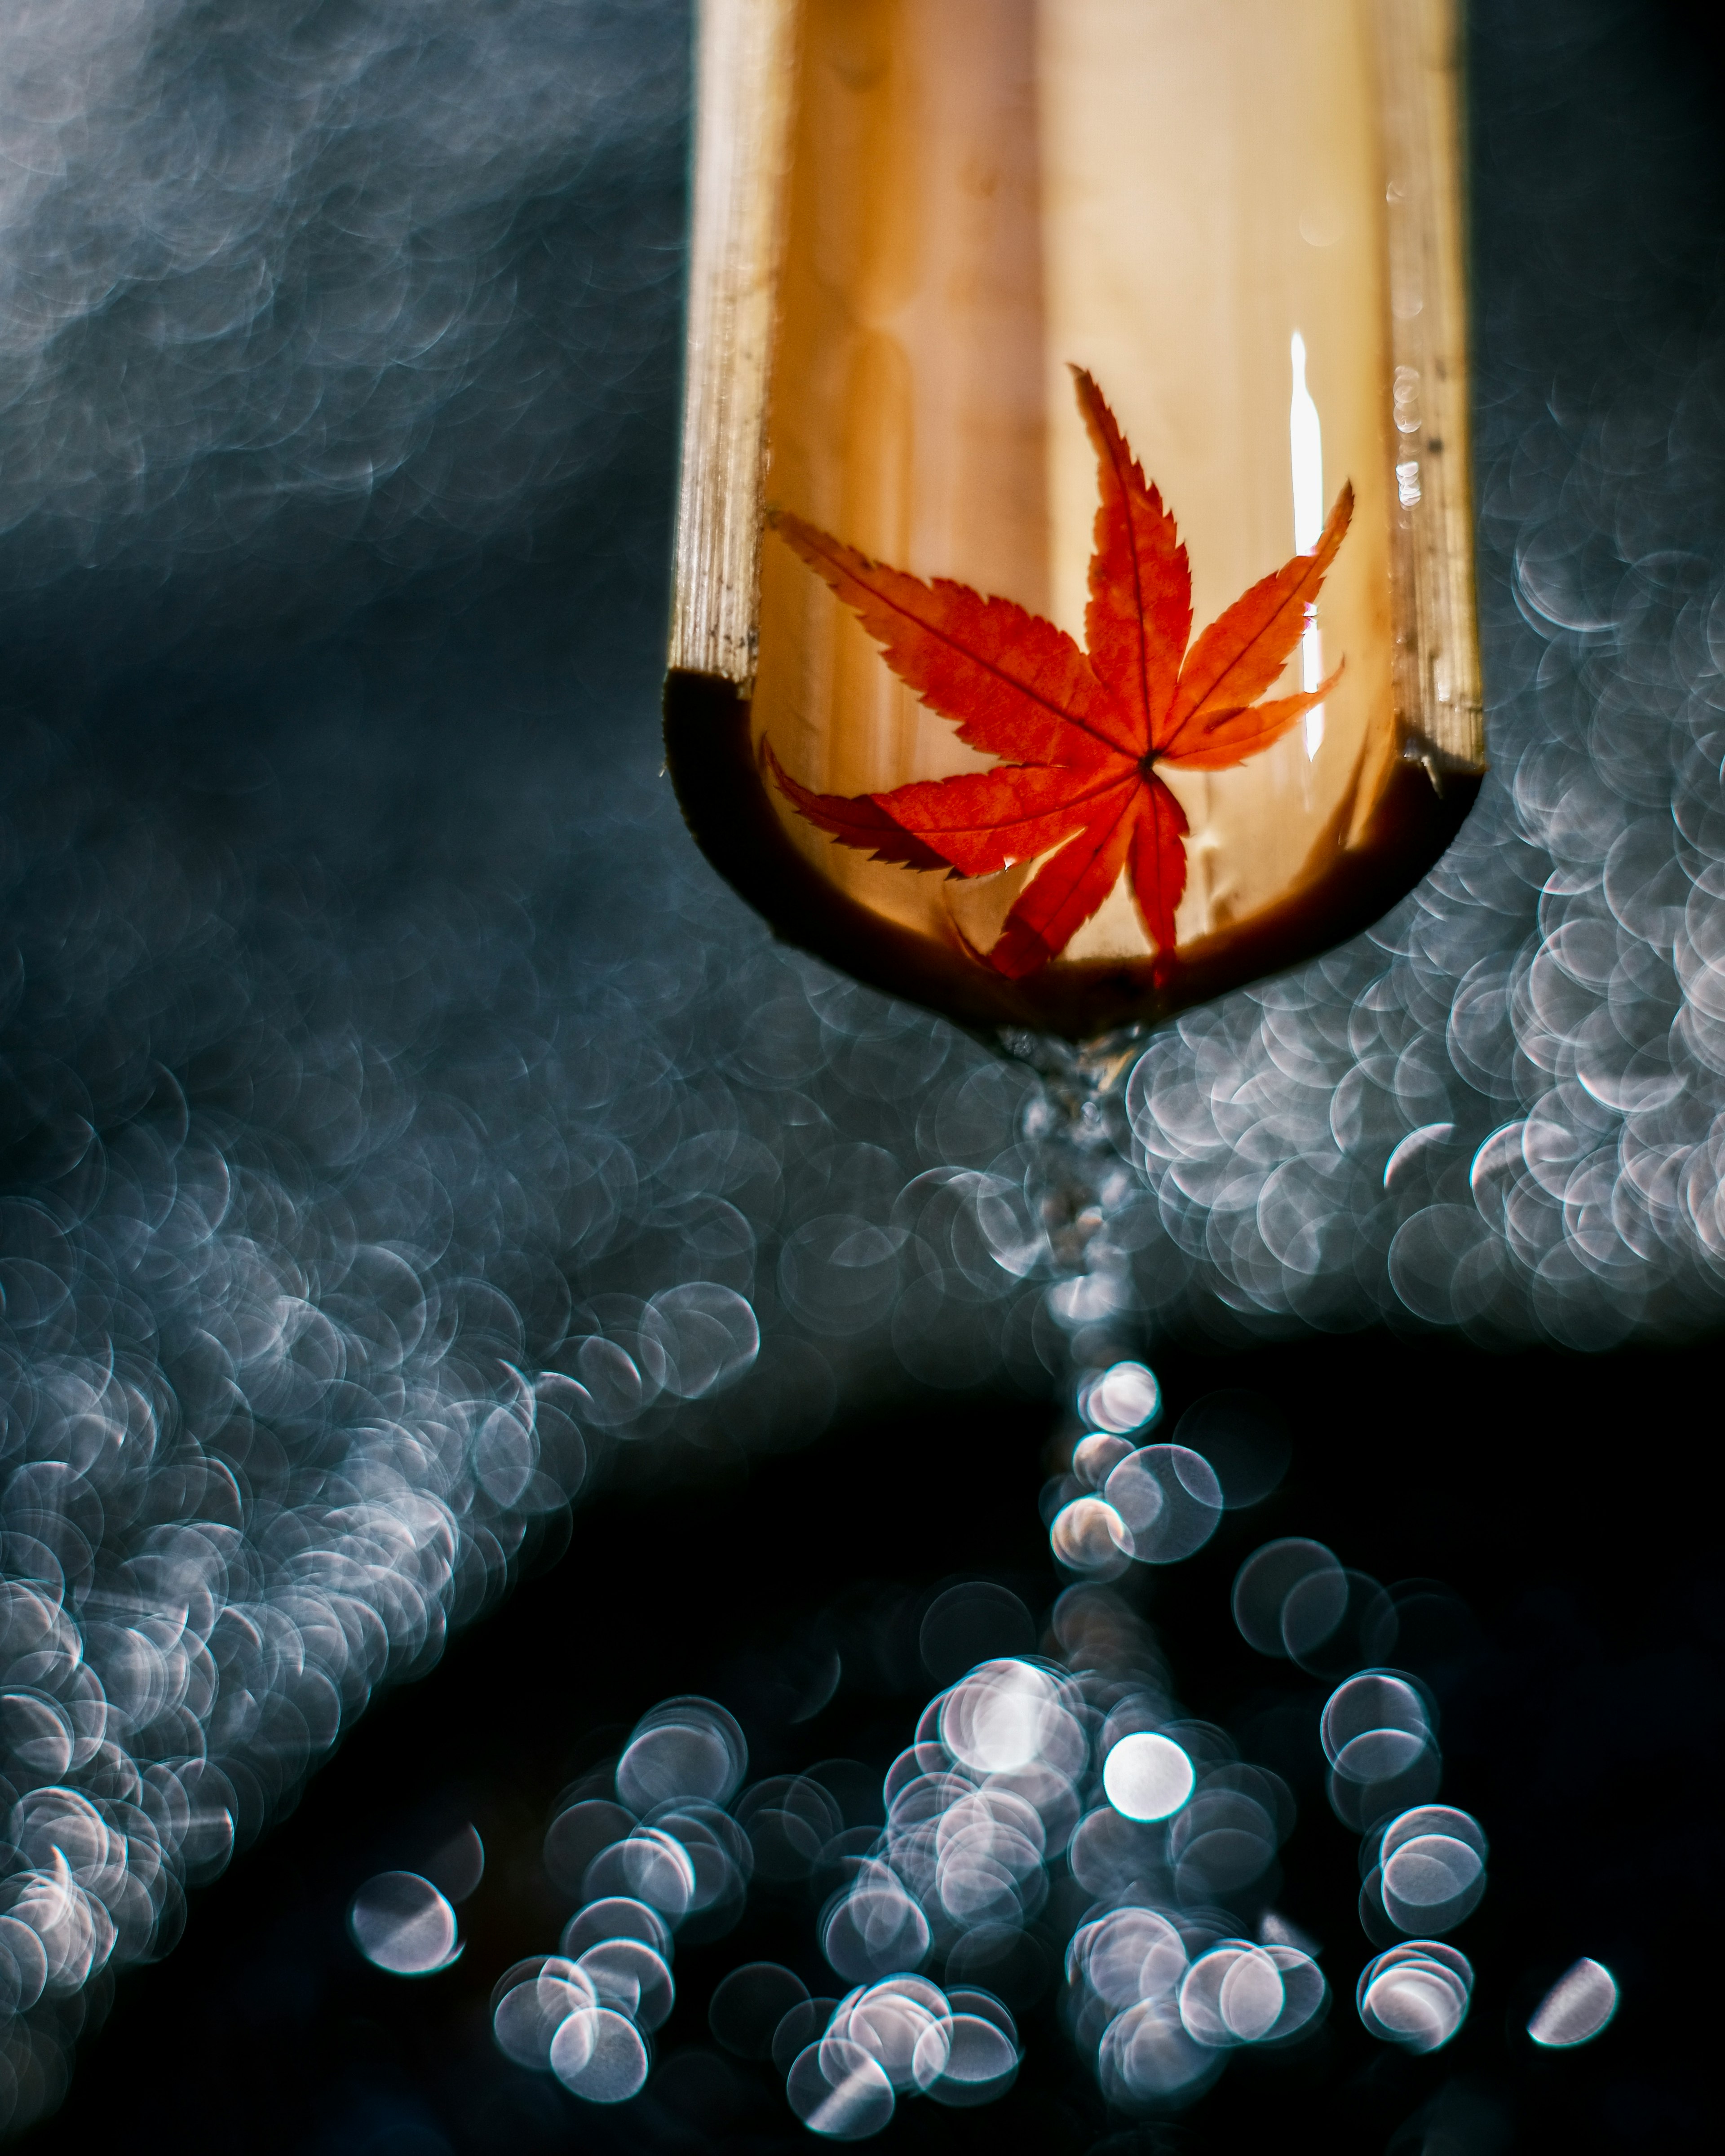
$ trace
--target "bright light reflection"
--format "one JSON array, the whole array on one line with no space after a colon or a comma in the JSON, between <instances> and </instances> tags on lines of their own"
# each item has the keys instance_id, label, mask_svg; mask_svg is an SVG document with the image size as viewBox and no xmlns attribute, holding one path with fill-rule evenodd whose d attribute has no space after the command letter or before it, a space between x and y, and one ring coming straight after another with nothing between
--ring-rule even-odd
<instances>
[{"instance_id":1,"label":"bright light reflection","mask_svg":"<svg viewBox=\"0 0 1725 2156\"><path fill-rule=\"evenodd\" d=\"M349 1930L362 1953L377 1967L393 1974L418 1976L436 1973L455 1958L456 1917L449 1902L427 1879L405 1871L390 1871L373 1876L355 1895L349 1913Z\"/></svg>"},{"instance_id":2,"label":"bright light reflection","mask_svg":"<svg viewBox=\"0 0 1725 2156\"><path fill-rule=\"evenodd\" d=\"M1195 1775L1191 1758L1177 1743L1157 1732L1137 1732L1122 1738L1107 1754L1103 1773L1104 1789L1111 1805L1125 1817L1142 1822L1168 1818L1186 1803L1194 1786Z\"/></svg>"},{"instance_id":3,"label":"bright light reflection","mask_svg":"<svg viewBox=\"0 0 1725 2156\"><path fill-rule=\"evenodd\" d=\"M1070 1569L1096 1578L1113 1577L1126 1568L1130 1560L1130 1533L1115 1507L1099 1496L1082 1496L1070 1502L1057 1514L1050 1528L1050 1544L1056 1558Z\"/></svg>"},{"instance_id":4,"label":"bright light reflection","mask_svg":"<svg viewBox=\"0 0 1725 2156\"><path fill-rule=\"evenodd\" d=\"M1292 378L1290 426L1296 552L1311 552L1318 545L1324 523L1322 433L1319 414L1306 382L1307 349L1302 336L1296 331L1291 339ZM1315 608L1307 606L1306 628L1301 645L1302 690L1310 694L1322 680L1322 647ZM1307 713L1304 723L1307 760L1314 759L1324 735L1324 711L1322 704Z\"/></svg>"},{"instance_id":5,"label":"bright light reflection","mask_svg":"<svg viewBox=\"0 0 1725 2156\"><path fill-rule=\"evenodd\" d=\"M613 2103L624 2101L637 2093L645 2082L649 2064L646 2046L638 2029L624 2013L610 2007L578 2009L560 2026L550 2048L550 2063L557 2077L573 2094L592 2102Z\"/></svg>"},{"instance_id":6,"label":"bright light reflection","mask_svg":"<svg viewBox=\"0 0 1725 2156\"><path fill-rule=\"evenodd\" d=\"M1371 2034L1418 2054L1436 2051L1450 2041L1466 2020L1473 1984L1473 1970L1466 1956L1438 1941L1425 1939L1389 1949L1368 1964L1361 1974L1356 2000L1362 2021Z\"/></svg>"},{"instance_id":7,"label":"bright light reflection","mask_svg":"<svg viewBox=\"0 0 1725 2156\"><path fill-rule=\"evenodd\" d=\"M1097 1430L1117 1435L1136 1430L1157 1419L1161 1411L1161 1389L1153 1372L1139 1362L1117 1363L1083 1384L1079 1392L1080 1411Z\"/></svg>"},{"instance_id":8,"label":"bright light reflection","mask_svg":"<svg viewBox=\"0 0 1725 2156\"><path fill-rule=\"evenodd\" d=\"M1425 1748L1431 1732L1424 1704L1409 1681L1392 1671L1366 1671L1348 1680L1332 1694L1322 1714L1319 1733L1327 1755L1338 1774L1358 1784L1388 1782L1407 1768Z\"/></svg>"},{"instance_id":9,"label":"bright light reflection","mask_svg":"<svg viewBox=\"0 0 1725 2156\"><path fill-rule=\"evenodd\" d=\"M893 2087L878 2061L861 2046L846 2039L829 2037L808 2047L794 2062L787 2078L787 2097L793 2110L811 2132L832 2139L863 2140L880 2132L891 2118L895 2103Z\"/></svg>"},{"instance_id":10,"label":"bright light reflection","mask_svg":"<svg viewBox=\"0 0 1725 2156\"><path fill-rule=\"evenodd\" d=\"M1019 2056L1013 2040L993 2017L963 2012L925 2033L919 2048L919 2065L924 2052L943 2058L941 2071L927 2083L927 2092L937 2102L949 2107L972 2107L991 2102L1006 2092L1016 2075Z\"/></svg>"},{"instance_id":11,"label":"bright light reflection","mask_svg":"<svg viewBox=\"0 0 1725 2156\"><path fill-rule=\"evenodd\" d=\"M1619 1999L1618 1986L1609 1970L1596 1961L1586 1957L1577 1961L1545 1996L1527 2026L1531 2041L1546 2049L1570 2048L1584 2044L1600 2034L1615 2016Z\"/></svg>"},{"instance_id":12,"label":"bright light reflection","mask_svg":"<svg viewBox=\"0 0 1725 2156\"><path fill-rule=\"evenodd\" d=\"M1268 1769L1240 1760L1222 1728L1189 1717L1157 1677L1155 1637L1121 1598L1093 1579L1064 1591L1049 1626L1055 1656L1009 1655L980 1661L930 1700L882 1781L883 1826L854 1824L854 1762L773 1774L715 1802L664 1796L648 1816L580 1794L603 1770L560 1799L552 1840L564 1876L584 1859L585 1900L564 1928L562 1955L514 1964L492 1990L493 2035L504 2054L596 2102L622 2102L645 2084L649 2035L668 2020L676 1994L670 1965L679 1906L715 1857L734 1923L751 1877L824 1892L818 1939L844 1999L812 1998L789 1968L757 1961L734 1970L713 1991L708 2023L719 2044L741 2058L773 2060L792 2108L814 2133L845 2141L878 2134L911 2097L957 2107L992 2102L1014 2085L1022 2053L1014 2016L986 1984L1022 1984L1031 1929L1058 1914L1061 1866L1092 1903L1066 1943L1065 1971L1074 2032L1110 2099L1132 2107L1199 2095L1240 2048L1284 2044L1320 2019L1330 1994L1313 1946L1272 1913L1255 1940L1234 1936L1225 1898L1262 1875L1294 1824L1293 1794ZM1359 1789L1381 1921L1441 1933L1469 1912L1483 1887L1486 1839L1471 1814L1428 1801L1386 1803L1435 1752L1430 1714L1414 1679L1368 1668L1336 1687L1321 1718L1332 1788ZM1428 1936L1381 1953L1362 1975L1356 2000L1370 2033L1414 2053L1440 2049L1466 2020L1474 1977L1465 1955ZM743 1766L742 1733L714 1702L661 1702L632 1731L615 1779L639 1799L664 1785L724 1784ZM1206 1539L1220 1511L1215 1474L1199 1452L1167 1444L1128 1452L1124 1483L1141 1539L1170 1534L1173 1554ZM1240 1571L1234 1600L1248 1635L1276 1617L1289 1584L1341 1568L1322 1547L1291 1539L1265 1546ZM931 1962L960 1987L948 1992L921 1969Z\"/></svg>"}]
</instances>

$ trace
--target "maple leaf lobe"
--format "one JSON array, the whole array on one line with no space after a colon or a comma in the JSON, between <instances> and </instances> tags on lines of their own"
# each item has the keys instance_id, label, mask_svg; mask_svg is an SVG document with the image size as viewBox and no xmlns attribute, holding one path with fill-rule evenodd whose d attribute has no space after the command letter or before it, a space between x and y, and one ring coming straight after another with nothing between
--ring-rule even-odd
<instances>
[{"instance_id":1,"label":"maple leaf lobe","mask_svg":"<svg viewBox=\"0 0 1725 2156\"><path fill-rule=\"evenodd\" d=\"M1140 758L1152 747L1173 698L1193 621L1189 556L1156 486L1148 485L1095 379L1085 369L1072 368L1079 404L1097 456L1100 500L1094 522L1086 622L1087 656L1120 705L1127 726L1118 745Z\"/></svg>"},{"instance_id":2,"label":"maple leaf lobe","mask_svg":"<svg viewBox=\"0 0 1725 2156\"><path fill-rule=\"evenodd\" d=\"M974 747L999 759L990 769L855 797L815 794L792 780L764 742L764 760L792 807L838 841L895 865L972 877L997 873L1022 859L1046 856L1017 899L985 963L1009 978L1020 978L1058 957L1126 872L1161 975L1173 963L1175 915L1186 886L1188 819L1156 767L1222 770L1268 748L1334 688L1341 667L1315 690L1260 701L1290 660L1353 516L1353 487L1343 485L1317 547L1254 584L1193 642L1189 561L1173 518L1144 474L1093 377L1073 368L1076 400L1097 457L1099 505L1094 521L1084 651L1053 622L949 579L925 580L880 562L786 511L770 513L771 526L857 616L895 674Z\"/></svg>"}]
</instances>

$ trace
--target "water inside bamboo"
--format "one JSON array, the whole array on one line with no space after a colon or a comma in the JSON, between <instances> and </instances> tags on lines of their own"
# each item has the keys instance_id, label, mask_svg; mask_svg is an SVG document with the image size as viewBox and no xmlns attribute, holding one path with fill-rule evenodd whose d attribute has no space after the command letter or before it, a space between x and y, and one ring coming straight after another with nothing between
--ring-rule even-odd
<instances>
[{"instance_id":1,"label":"water inside bamboo","mask_svg":"<svg viewBox=\"0 0 1725 2156\"><path fill-rule=\"evenodd\" d=\"M1358 506L1306 637L1271 695L1294 694L1343 666L1322 706L1268 751L1222 773L1161 771L1189 818L1189 880L1175 921L1178 957L1204 978L1227 940L1306 901L1348 851L1382 845L1373 820L1403 778L1394 676L1393 524L1407 465L1409 398L1393 367L1381 113L1373 0L806 0L768 423L766 497L886 562L1008 597L1061 624L1081 642L1097 475L1069 369L1089 368L1178 521L1192 562L1195 634L1249 586L1314 541L1323 512L1348 480ZM772 531L762 557L758 665L748 729L806 787L852 795L988 766L891 672L855 618ZM971 882L875 862L822 834L760 778L781 835L814 875L883 927L973 971L1034 864ZM1069 1005L1083 978L1148 985L1153 948L1125 880L1024 995ZM1438 818L1443 841L1471 794L1464 785Z\"/></svg>"}]
</instances>

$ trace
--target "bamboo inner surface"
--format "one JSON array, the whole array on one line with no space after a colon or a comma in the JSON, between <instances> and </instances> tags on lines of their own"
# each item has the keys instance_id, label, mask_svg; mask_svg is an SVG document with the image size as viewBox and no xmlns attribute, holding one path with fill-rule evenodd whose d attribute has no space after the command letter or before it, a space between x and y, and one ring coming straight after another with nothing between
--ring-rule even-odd
<instances>
[{"instance_id":1,"label":"bamboo inner surface","mask_svg":"<svg viewBox=\"0 0 1725 2156\"><path fill-rule=\"evenodd\" d=\"M1323 674L1345 667L1321 712L1250 763L1219 773L1164 772L1191 820L1190 879L1175 925L1181 947L1253 915L1296 882L1325 827L1362 828L1398 752L1392 557L1403 437L1397 427L1375 0L805 0L768 429L767 499L918 575L950 577L1049 614L1081 641L1096 473L1068 368L1089 367L1178 522L1194 568L1194 632L1313 536L1296 527L1296 484L1312 498L1312 413L1316 415L1322 506L1351 480L1357 513L1317 609ZM988 765L891 675L870 639L811 572L772 533L764 541L753 726L804 785L852 794ZM798 848L855 898L904 927L986 947L1031 866L971 885L875 863L828 839L777 802ZM1124 881L1057 962L1147 956L1151 948ZM1304 349L1305 468L1296 474L1297 336ZM1273 695L1301 687L1303 651Z\"/></svg>"}]
</instances>

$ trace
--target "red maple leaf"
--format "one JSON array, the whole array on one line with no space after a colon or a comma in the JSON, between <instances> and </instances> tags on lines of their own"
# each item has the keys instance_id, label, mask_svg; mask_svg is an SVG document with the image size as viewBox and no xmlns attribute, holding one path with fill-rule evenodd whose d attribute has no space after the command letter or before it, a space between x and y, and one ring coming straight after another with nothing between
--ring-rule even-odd
<instances>
[{"instance_id":1,"label":"red maple leaf","mask_svg":"<svg viewBox=\"0 0 1725 2156\"><path fill-rule=\"evenodd\" d=\"M1157 767L1219 771L1268 748L1331 691L1341 668L1313 691L1259 702L1291 658L1353 516L1353 487L1344 485L1317 546L1254 585L1193 642L1189 565L1173 517L1144 475L1091 375L1074 368L1079 404L1098 454L1101 501L1094 526L1084 651L1059 627L1014 603L945 578L929 582L879 562L788 511L773 516L778 533L857 614L893 671L974 747L1002 759L990 769L855 797L816 793L798 784L763 744L777 784L803 816L842 843L900 865L975 878L1048 854L1012 907L988 961L1009 978L1024 978L1057 955L1106 899L1124 868L1162 967L1174 952L1174 915L1185 886L1187 819Z\"/></svg>"}]
</instances>

